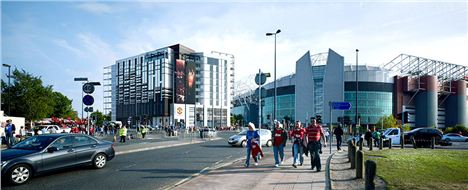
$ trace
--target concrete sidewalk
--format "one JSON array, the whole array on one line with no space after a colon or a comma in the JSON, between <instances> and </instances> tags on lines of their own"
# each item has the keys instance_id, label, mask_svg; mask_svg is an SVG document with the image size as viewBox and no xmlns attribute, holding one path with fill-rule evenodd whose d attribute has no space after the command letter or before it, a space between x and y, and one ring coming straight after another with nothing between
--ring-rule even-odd
<instances>
[{"instance_id":1,"label":"concrete sidewalk","mask_svg":"<svg viewBox=\"0 0 468 190\"><path fill-rule=\"evenodd\" d=\"M310 157L304 157L304 165L296 168L292 168L293 159L291 153L291 144L288 144L285 148L285 159L284 164L277 168L274 167L274 159L272 153L268 154L259 162L259 166L254 166L252 162L249 168L244 168L245 157L240 158L230 165L209 170L192 179L173 188L178 190L205 189L256 189L260 190L267 189L285 189L289 190L316 189L326 189L326 164L330 154L328 146L323 148L323 154L321 154L321 172L316 172L316 170L311 170L310 161ZM336 147L333 147L333 152L336 152Z\"/></svg>"}]
</instances>

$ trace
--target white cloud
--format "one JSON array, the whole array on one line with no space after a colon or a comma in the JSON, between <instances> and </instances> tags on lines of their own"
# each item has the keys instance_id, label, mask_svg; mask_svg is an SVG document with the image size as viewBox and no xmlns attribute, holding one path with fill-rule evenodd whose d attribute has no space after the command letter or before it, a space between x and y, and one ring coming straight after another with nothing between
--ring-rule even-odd
<instances>
[{"instance_id":1,"label":"white cloud","mask_svg":"<svg viewBox=\"0 0 468 190\"><path fill-rule=\"evenodd\" d=\"M85 11L96 14L100 14L111 13L112 11L111 5L110 7L109 5L102 3L92 2L88 2L86 3L82 3L77 6L77 8L78 8Z\"/></svg>"}]
</instances>

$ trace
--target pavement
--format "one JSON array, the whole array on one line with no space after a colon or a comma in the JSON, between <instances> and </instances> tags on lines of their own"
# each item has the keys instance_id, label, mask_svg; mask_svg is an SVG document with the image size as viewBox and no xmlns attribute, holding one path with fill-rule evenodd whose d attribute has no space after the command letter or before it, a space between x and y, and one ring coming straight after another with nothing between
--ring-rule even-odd
<instances>
[{"instance_id":1,"label":"pavement","mask_svg":"<svg viewBox=\"0 0 468 190\"><path fill-rule=\"evenodd\" d=\"M260 161L258 166L251 165L248 169L244 167L245 157L239 158L233 162L217 168L213 168L201 173L193 178L184 182L179 183L169 189L183 190L202 189L256 189L260 190L267 189L284 190L329 189L327 182L327 161L331 154L328 147L324 147L321 155L321 171L311 170L310 157L304 157L304 162L303 166L292 167L293 159L291 153L291 143L285 147L285 157L284 164L278 168L274 167L274 159L272 153L265 154L265 157ZM336 147L333 147L332 153L336 151ZM264 149L269 148L264 146Z\"/></svg>"}]
</instances>

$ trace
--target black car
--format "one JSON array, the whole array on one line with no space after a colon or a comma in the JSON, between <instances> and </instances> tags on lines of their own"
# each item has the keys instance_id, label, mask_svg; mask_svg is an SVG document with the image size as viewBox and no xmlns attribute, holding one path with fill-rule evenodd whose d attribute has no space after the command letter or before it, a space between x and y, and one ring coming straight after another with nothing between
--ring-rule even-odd
<instances>
[{"instance_id":1,"label":"black car","mask_svg":"<svg viewBox=\"0 0 468 190\"><path fill-rule=\"evenodd\" d=\"M87 135L81 134L74 134L62 133L60 134L48 134L30 137L8 149L1 151L1 176L13 184L24 184L33 176L47 171L51 171L79 165L91 165L99 169L104 167L108 161L113 158L115 154L112 142L99 140Z\"/></svg>"},{"instance_id":2,"label":"black car","mask_svg":"<svg viewBox=\"0 0 468 190\"><path fill-rule=\"evenodd\" d=\"M441 140L443 135L442 131L438 130L439 129L431 128L424 127L422 128L417 128L405 133L404 134L405 144L408 144L413 142L413 138L415 140L416 144L418 147L423 146L430 146L433 137L435 138L436 144L439 144Z\"/></svg>"}]
</instances>

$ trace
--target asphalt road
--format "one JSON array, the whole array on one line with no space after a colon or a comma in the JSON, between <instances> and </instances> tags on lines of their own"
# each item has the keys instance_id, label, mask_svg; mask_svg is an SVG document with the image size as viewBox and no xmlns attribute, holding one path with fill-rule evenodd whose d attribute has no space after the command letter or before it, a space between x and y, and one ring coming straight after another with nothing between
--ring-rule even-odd
<instances>
[{"instance_id":1,"label":"asphalt road","mask_svg":"<svg viewBox=\"0 0 468 190\"><path fill-rule=\"evenodd\" d=\"M227 163L232 161L245 155L245 149L237 147L232 147L226 143L227 137L234 133L219 133L218 135L224 139L220 140L203 142L204 143L152 150L126 154L117 156L112 160L108 164L104 169L97 170L90 167L69 169L56 173L44 175L32 178L27 184L16 186L6 186L2 185L2 189L33 189L37 190L44 189L48 190L61 189L81 189L85 190L98 189L158 189L171 186L188 177L199 172L207 167L212 167L218 164ZM271 148L265 148L264 151L271 151Z\"/></svg>"}]
</instances>

